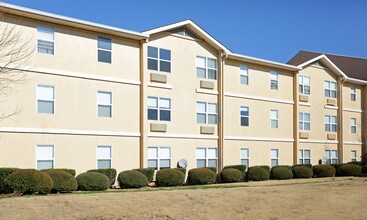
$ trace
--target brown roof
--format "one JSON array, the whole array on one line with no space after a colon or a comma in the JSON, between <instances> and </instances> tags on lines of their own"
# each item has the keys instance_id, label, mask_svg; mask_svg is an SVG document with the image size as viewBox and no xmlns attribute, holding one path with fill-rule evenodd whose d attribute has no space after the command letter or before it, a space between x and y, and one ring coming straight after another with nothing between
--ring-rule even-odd
<instances>
[{"instance_id":1,"label":"brown roof","mask_svg":"<svg viewBox=\"0 0 367 220\"><path fill-rule=\"evenodd\" d=\"M367 80L367 59L363 58L352 57L337 55L323 53L303 51L299 51L290 61L289 59L288 64L297 66L314 58L318 56L323 54L327 57L343 72L349 77L358 79L363 80Z\"/></svg>"}]
</instances>

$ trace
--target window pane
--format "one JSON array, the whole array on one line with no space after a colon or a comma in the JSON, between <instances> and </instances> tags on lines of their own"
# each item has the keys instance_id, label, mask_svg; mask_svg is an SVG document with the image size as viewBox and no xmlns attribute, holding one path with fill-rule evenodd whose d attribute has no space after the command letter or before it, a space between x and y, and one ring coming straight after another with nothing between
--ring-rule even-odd
<instances>
[{"instance_id":1,"label":"window pane","mask_svg":"<svg viewBox=\"0 0 367 220\"><path fill-rule=\"evenodd\" d=\"M160 61L160 71L165 72L166 72L170 73L171 71L171 63L166 61Z\"/></svg>"},{"instance_id":2,"label":"window pane","mask_svg":"<svg viewBox=\"0 0 367 220\"><path fill-rule=\"evenodd\" d=\"M158 158L158 148L156 147L148 147L148 158L151 159Z\"/></svg>"},{"instance_id":3,"label":"window pane","mask_svg":"<svg viewBox=\"0 0 367 220\"><path fill-rule=\"evenodd\" d=\"M157 160L150 160L152 159L148 160L148 168L153 168L157 170L158 169L158 165Z\"/></svg>"},{"instance_id":4,"label":"window pane","mask_svg":"<svg viewBox=\"0 0 367 220\"><path fill-rule=\"evenodd\" d=\"M207 151L207 158L217 158L217 149L213 148L208 148Z\"/></svg>"},{"instance_id":5,"label":"window pane","mask_svg":"<svg viewBox=\"0 0 367 220\"><path fill-rule=\"evenodd\" d=\"M330 150L326 150L325 153L326 157L329 158L330 158L331 154Z\"/></svg>"},{"instance_id":6,"label":"window pane","mask_svg":"<svg viewBox=\"0 0 367 220\"><path fill-rule=\"evenodd\" d=\"M109 51L98 50L98 61L100 62L111 63L111 52Z\"/></svg>"},{"instance_id":7,"label":"window pane","mask_svg":"<svg viewBox=\"0 0 367 220\"><path fill-rule=\"evenodd\" d=\"M158 60L148 59L148 69L153 70L158 70Z\"/></svg>"},{"instance_id":8,"label":"window pane","mask_svg":"<svg viewBox=\"0 0 367 220\"><path fill-rule=\"evenodd\" d=\"M204 159L197 159L197 168L207 167L206 166L206 160Z\"/></svg>"},{"instance_id":9,"label":"window pane","mask_svg":"<svg viewBox=\"0 0 367 220\"><path fill-rule=\"evenodd\" d=\"M337 157L337 151L331 151L331 157Z\"/></svg>"},{"instance_id":10,"label":"window pane","mask_svg":"<svg viewBox=\"0 0 367 220\"><path fill-rule=\"evenodd\" d=\"M163 121L170 121L171 119L171 111L169 110L160 110L160 120Z\"/></svg>"},{"instance_id":11,"label":"window pane","mask_svg":"<svg viewBox=\"0 0 367 220\"><path fill-rule=\"evenodd\" d=\"M169 160L170 156L170 148L166 147L161 147L159 150L159 157L162 158L168 158Z\"/></svg>"},{"instance_id":12,"label":"window pane","mask_svg":"<svg viewBox=\"0 0 367 220\"><path fill-rule=\"evenodd\" d=\"M271 110L270 115L271 119L277 119L278 117L278 111L276 110Z\"/></svg>"},{"instance_id":13,"label":"window pane","mask_svg":"<svg viewBox=\"0 0 367 220\"><path fill-rule=\"evenodd\" d=\"M54 157L54 149L52 145L39 145L38 147L37 145L37 150L36 150L37 155L37 159L39 160L46 159L53 159Z\"/></svg>"},{"instance_id":14,"label":"window pane","mask_svg":"<svg viewBox=\"0 0 367 220\"><path fill-rule=\"evenodd\" d=\"M241 84L246 85L248 85L248 76L241 75L240 78L240 80Z\"/></svg>"},{"instance_id":15,"label":"window pane","mask_svg":"<svg viewBox=\"0 0 367 220\"><path fill-rule=\"evenodd\" d=\"M310 85L310 78L308 77L303 77L303 84L306 85Z\"/></svg>"},{"instance_id":16,"label":"window pane","mask_svg":"<svg viewBox=\"0 0 367 220\"><path fill-rule=\"evenodd\" d=\"M271 158L278 158L278 150L271 150Z\"/></svg>"},{"instance_id":17,"label":"window pane","mask_svg":"<svg viewBox=\"0 0 367 220\"><path fill-rule=\"evenodd\" d=\"M241 158L248 158L249 157L248 150L249 149L241 149L241 150L240 154Z\"/></svg>"},{"instance_id":18,"label":"window pane","mask_svg":"<svg viewBox=\"0 0 367 220\"><path fill-rule=\"evenodd\" d=\"M37 97L38 99L47 100L53 100L54 98L54 87L50 86L45 86L39 85L37 88Z\"/></svg>"},{"instance_id":19,"label":"window pane","mask_svg":"<svg viewBox=\"0 0 367 220\"><path fill-rule=\"evenodd\" d=\"M160 59L162 59L170 61L171 59L171 51L169 50L164 49L160 49Z\"/></svg>"},{"instance_id":20,"label":"window pane","mask_svg":"<svg viewBox=\"0 0 367 220\"><path fill-rule=\"evenodd\" d=\"M309 113L305 113L304 116L304 121L310 121L310 114Z\"/></svg>"},{"instance_id":21,"label":"window pane","mask_svg":"<svg viewBox=\"0 0 367 220\"><path fill-rule=\"evenodd\" d=\"M111 106L108 106L98 105L98 116L101 117L111 117Z\"/></svg>"},{"instance_id":22,"label":"window pane","mask_svg":"<svg viewBox=\"0 0 367 220\"><path fill-rule=\"evenodd\" d=\"M249 126L249 118L247 117L241 117L241 126Z\"/></svg>"},{"instance_id":23,"label":"window pane","mask_svg":"<svg viewBox=\"0 0 367 220\"><path fill-rule=\"evenodd\" d=\"M155 58L159 59L158 58L158 48L154 47L152 47L148 46L148 57Z\"/></svg>"},{"instance_id":24,"label":"window pane","mask_svg":"<svg viewBox=\"0 0 367 220\"><path fill-rule=\"evenodd\" d=\"M217 124L217 115L215 115L209 114L208 117L208 123L211 124Z\"/></svg>"},{"instance_id":25,"label":"window pane","mask_svg":"<svg viewBox=\"0 0 367 220\"><path fill-rule=\"evenodd\" d=\"M159 104L160 108L163 108L170 109L170 99L162 98L159 99Z\"/></svg>"},{"instance_id":26,"label":"window pane","mask_svg":"<svg viewBox=\"0 0 367 220\"><path fill-rule=\"evenodd\" d=\"M278 121L276 120L271 120L271 128L278 128Z\"/></svg>"},{"instance_id":27,"label":"window pane","mask_svg":"<svg viewBox=\"0 0 367 220\"><path fill-rule=\"evenodd\" d=\"M158 120L158 110L156 109L148 109L148 120Z\"/></svg>"},{"instance_id":28,"label":"window pane","mask_svg":"<svg viewBox=\"0 0 367 220\"><path fill-rule=\"evenodd\" d=\"M276 81L271 81L271 89L277 90L278 88L278 82Z\"/></svg>"},{"instance_id":29,"label":"window pane","mask_svg":"<svg viewBox=\"0 0 367 220\"><path fill-rule=\"evenodd\" d=\"M206 103L201 102L197 102L197 112L206 112Z\"/></svg>"},{"instance_id":30,"label":"window pane","mask_svg":"<svg viewBox=\"0 0 367 220\"><path fill-rule=\"evenodd\" d=\"M206 69L200 68L198 66L197 71L197 77L200 78L206 78Z\"/></svg>"},{"instance_id":31,"label":"window pane","mask_svg":"<svg viewBox=\"0 0 367 220\"><path fill-rule=\"evenodd\" d=\"M278 73L275 71L271 71L271 80L277 80L278 78Z\"/></svg>"},{"instance_id":32,"label":"window pane","mask_svg":"<svg viewBox=\"0 0 367 220\"><path fill-rule=\"evenodd\" d=\"M41 53L50 54L54 54L54 43L52 42L44 41L42 40L38 40L38 52Z\"/></svg>"},{"instance_id":33,"label":"window pane","mask_svg":"<svg viewBox=\"0 0 367 220\"><path fill-rule=\"evenodd\" d=\"M306 158L310 158L310 151L308 150L304 150L304 157Z\"/></svg>"},{"instance_id":34,"label":"window pane","mask_svg":"<svg viewBox=\"0 0 367 220\"><path fill-rule=\"evenodd\" d=\"M208 103L208 113L217 113L217 105L215 104Z\"/></svg>"},{"instance_id":35,"label":"window pane","mask_svg":"<svg viewBox=\"0 0 367 220\"><path fill-rule=\"evenodd\" d=\"M241 107L241 113L240 111L241 116L249 116L249 108L247 107Z\"/></svg>"},{"instance_id":36,"label":"window pane","mask_svg":"<svg viewBox=\"0 0 367 220\"><path fill-rule=\"evenodd\" d=\"M325 95L326 97L330 97L330 90L325 90Z\"/></svg>"},{"instance_id":37,"label":"window pane","mask_svg":"<svg viewBox=\"0 0 367 220\"><path fill-rule=\"evenodd\" d=\"M98 47L99 49L110 50L112 49L111 45L112 43L111 39L106 38L98 37Z\"/></svg>"},{"instance_id":38,"label":"window pane","mask_svg":"<svg viewBox=\"0 0 367 220\"><path fill-rule=\"evenodd\" d=\"M330 88L334 90L336 90L336 83L335 82L331 82L330 84Z\"/></svg>"},{"instance_id":39,"label":"window pane","mask_svg":"<svg viewBox=\"0 0 367 220\"><path fill-rule=\"evenodd\" d=\"M336 91L331 91L331 96L332 98L336 98Z\"/></svg>"},{"instance_id":40,"label":"window pane","mask_svg":"<svg viewBox=\"0 0 367 220\"><path fill-rule=\"evenodd\" d=\"M310 86L304 86L304 94L310 94Z\"/></svg>"},{"instance_id":41,"label":"window pane","mask_svg":"<svg viewBox=\"0 0 367 220\"><path fill-rule=\"evenodd\" d=\"M197 123L204 124L206 123L206 114L197 113Z\"/></svg>"},{"instance_id":42,"label":"window pane","mask_svg":"<svg viewBox=\"0 0 367 220\"><path fill-rule=\"evenodd\" d=\"M54 28L47 27L43 26L37 26L37 38L40 39L49 41L53 41L54 39Z\"/></svg>"},{"instance_id":43,"label":"window pane","mask_svg":"<svg viewBox=\"0 0 367 220\"><path fill-rule=\"evenodd\" d=\"M97 169L107 169L111 168L111 160L98 160Z\"/></svg>"},{"instance_id":44,"label":"window pane","mask_svg":"<svg viewBox=\"0 0 367 220\"><path fill-rule=\"evenodd\" d=\"M241 159L241 165L246 165L246 168L250 167L249 166L249 160L247 159Z\"/></svg>"},{"instance_id":45,"label":"window pane","mask_svg":"<svg viewBox=\"0 0 367 220\"><path fill-rule=\"evenodd\" d=\"M211 68L216 69L216 59L214 59L208 58L208 68Z\"/></svg>"},{"instance_id":46,"label":"window pane","mask_svg":"<svg viewBox=\"0 0 367 220\"><path fill-rule=\"evenodd\" d=\"M208 69L208 79L216 79L216 73L217 71L212 69Z\"/></svg>"},{"instance_id":47,"label":"window pane","mask_svg":"<svg viewBox=\"0 0 367 220\"><path fill-rule=\"evenodd\" d=\"M40 170L46 169L50 169L54 168L53 165L53 161L51 160L38 160L37 163L37 169Z\"/></svg>"},{"instance_id":48,"label":"window pane","mask_svg":"<svg viewBox=\"0 0 367 220\"><path fill-rule=\"evenodd\" d=\"M170 159L161 159L160 162L160 169L169 168L170 168Z\"/></svg>"},{"instance_id":49,"label":"window pane","mask_svg":"<svg viewBox=\"0 0 367 220\"><path fill-rule=\"evenodd\" d=\"M206 58L202 57L196 57L196 63L197 67L201 67L205 68L206 66Z\"/></svg>"},{"instance_id":50,"label":"window pane","mask_svg":"<svg viewBox=\"0 0 367 220\"><path fill-rule=\"evenodd\" d=\"M206 149L204 148L197 148L196 152L196 156L199 160L200 159L206 158Z\"/></svg>"},{"instance_id":51,"label":"window pane","mask_svg":"<svg viewBox=\"0 0 367 220\"><path fill-rule=\"evenodd\" d=\"M325 130L326 132L330 132L331 130L330 129L330 125L329 124L325 124Z\"/></svg>"},{"instance_id":52,"label":"window pane","mask_svg":"<svg viewBox=\"0 0 367 220\"><path fill-rule=\"evenodd\" d=\"M44 101L38 100L38 113L53 114L54 114L54 102L52 101Z\"/></svg>"},{"instance_id":53,"label":"window pane","mask_svg":"<svg viewBox=\"0 0 367 220\"><path fill-rule=\"evenodd\" d=\"M154 97L148 97L148 107L150 107L157 108L158 106L158 98Z\"/></svg>"},{"instance_id":54,"label":"window pane","mask_svg":"<svg viewBox=\"0 0 367 220\"><path fill-rule=\"evenodd\" d=\"M248 75L248 67L244 65L241 65L240 68L240 73L243 75Z\"/></svg>"},{"instance_id":55,"label":"window pane","mask_svg":"<svg viewBox=\"0 0 367 220\"><path fill-rule=\"evenodd\" d=\"M97 158L100 159L110 159L111 157L111 147L107 146L98 146L97 149Z\"/></svg>"},{"instance_id":56,"label":"window pane","mask_svg":"<svg viewBox=\"0 0 367 220\"><path fill-rule=\"evenodd\" d=\"M310 130L310 123L304 123L304 130Z\"/></svg>"},{"instance_id":57,"label":"window pane","mask_svg":"<svg viewBox=\"0 0 367 220\"><path fill-rule=\"evenodd\" d=\"M112 102L111 97L111 93L109 92L98 92L97 94L97 98L98 104L105 105L110 105Z\"/></svg>"},{"instance_id":58,"label":"window pane","mask_svg":"<svg viewBox=\"0 0 367 220\"><path fill-rule=\"evenodd\" d=\"M299 122L299 128L300 130L304 130L304 127L302 122Z\"/></svg>"},{"instance_id":59,"label":"window pane","mask_svg":"<svg viewBox=\"0 0 367 220\"><path fill-rule=\"evenodd\" d=\"M278 160L276 159L272 159L271 162L271 167L277 166L278 164Z\"/></svg>"},{"instance_id":60,"label":"window pane","mask_svg":"<svg viewBox=\"0 0 367 220\"><path fill-rule=\"evenodd\" d=\"M217 167L217 160L215 159L209 159L208 162L208 167Z\"/></svg>"},{"instance_id":61,"label":"window pane","mask_svg":"<svg viewBox=\"0 0 367 220\"><path fill-rule=\"evenodd\" d=\"M306 164L311 164L311 160L309 159L305 159L304 162Z\"/></svg>"},{"instance_id":62,"label":"window pane","mask_svg":"<svg viewBox=\"0 0 367 220\"><path fill-rule=\"evenodd\" d=\"M332 164L337 164L338 162L338 160L336 159L332 159Z\"/></svg>"}]
</instances>

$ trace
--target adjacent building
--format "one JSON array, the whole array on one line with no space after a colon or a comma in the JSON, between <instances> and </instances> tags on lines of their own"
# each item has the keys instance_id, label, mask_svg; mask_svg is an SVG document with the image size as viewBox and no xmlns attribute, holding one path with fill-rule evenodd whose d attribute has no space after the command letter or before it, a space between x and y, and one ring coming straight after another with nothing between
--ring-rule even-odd
<instances>
[{"instance_id":1,"label":"adjacent building","mask_svg":"<svg viewBox=\"0 0 367 220\"><path fill-rule=\"evenodd\" d=\"M211 166L221 168L226 165L241 164L252 165L274 165L305 163L317 164L320 159L325 163L338 163L359 160L365 148L365 103L367 79L367 60L326 54L301 51L286 64L256 58L233 53L191 20L184 21L142 32L136 32L48 13L8 4L0 4L3 15L0 26L13 28L13 33L20 33L20 44L30 45L31 51L25 62L5 67L26 75L27 81L15 87L15 92L4 97L2 106L5 113L20 109L18 113L2 120L0 124L0 167L43 168L74 168L79 173L89 169L114 167L119 171L141 167L152 167L156 169L175 168L179 160L186 159L189 168Z\"/></svg>"}]
</instances>

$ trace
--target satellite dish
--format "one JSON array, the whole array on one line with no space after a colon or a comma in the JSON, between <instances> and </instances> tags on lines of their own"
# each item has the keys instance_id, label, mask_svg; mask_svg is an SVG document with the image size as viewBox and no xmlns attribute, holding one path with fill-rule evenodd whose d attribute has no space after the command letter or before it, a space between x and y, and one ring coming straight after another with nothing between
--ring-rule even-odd
<instances>
[{"instance_id":1,"label":"satellite dish","mask_svg":"<svg viewBox=\"0 0 367 220\"><path fill-rule=\"evenodd\" d=\"M182 160L179 160L177 164L178 168L186 168L187 166L187 161L184 159L180 159Z\"/></svg>"}]
</instances>

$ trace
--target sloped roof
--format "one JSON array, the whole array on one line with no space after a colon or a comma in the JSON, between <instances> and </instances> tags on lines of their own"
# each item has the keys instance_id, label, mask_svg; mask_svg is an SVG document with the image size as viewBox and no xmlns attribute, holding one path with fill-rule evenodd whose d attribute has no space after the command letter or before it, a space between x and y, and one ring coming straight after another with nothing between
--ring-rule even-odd
<instances>
[{"instance_id":1,"label":"sloped roof","mask_svg":"<svg viewBox=\"0 0 367 220\"><path fill-rule=\"evenodd\" d=\"M313 59L322 55L325 55L331 61L346 75L350 78L352 78L367 81L367 59L363 58L352 57L339 55L315 52L303 51L299 51L290 61L289 59L288 64L298 66Z\"/></svg>"}]
</instances>

